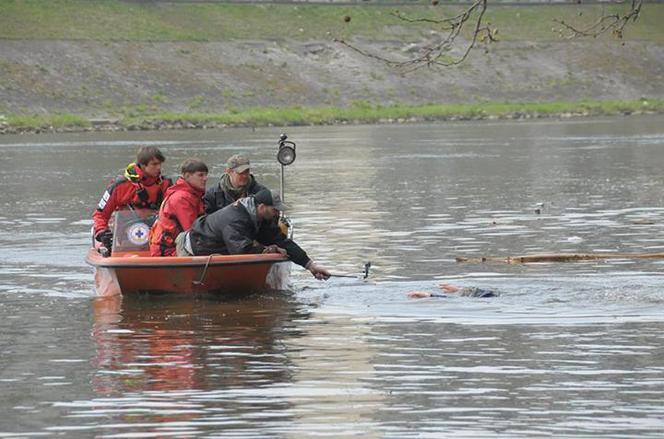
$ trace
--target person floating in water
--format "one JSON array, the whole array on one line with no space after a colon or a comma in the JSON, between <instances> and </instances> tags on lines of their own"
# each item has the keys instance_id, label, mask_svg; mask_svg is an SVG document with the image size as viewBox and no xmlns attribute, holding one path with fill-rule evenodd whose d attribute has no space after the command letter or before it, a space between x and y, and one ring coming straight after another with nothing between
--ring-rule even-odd
<instances>
[{"instance_id":1,"label":"person floating in water","mask_svg":"<svg viewBox=\"0 0 664 439\"><path fill-rule=\"evenodd\" d=\"M487 298L492 297L497 297L499 293L492 290L473 287L461 287L442 282L438 287L443 291L442 293L426 291L411 291L407 293L410 298L446 297L447 297L451 294L467 297Z\"/></svg>"}]
</instances>

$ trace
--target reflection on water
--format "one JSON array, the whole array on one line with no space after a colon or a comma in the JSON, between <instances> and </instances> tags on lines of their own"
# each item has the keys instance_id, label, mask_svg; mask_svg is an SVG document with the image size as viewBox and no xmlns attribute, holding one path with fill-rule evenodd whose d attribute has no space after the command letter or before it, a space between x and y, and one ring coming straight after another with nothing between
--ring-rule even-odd
<instances>
[{"instance_id":1,"label":"reflection on water","mask_svg":"<svg viewBox=\"0 0 664 439\"><path fill-rule=\"evenodd\" d=\"M299 332L292 322L308 317L297 309L292 297L281 295L265 295L229 302L222 302L210 297L193 299L170 296L148 296L135 299L96 299L93 304L94 321L92 335L97 348L93 365L96 371L91 383L97 396L91 401L75 401L58 405L71 408L77 417L105 419L111 417L127 424L116 428L132 428L132 416L140 416L147 432L159 423L163 425L157 430L164 431L164 424L182 425L190 422L193 427L205 413L206 401L214 402L216 416L206 416L206 423L216 421L223 426L250 408L235 396L246 390L266 385L283 386L291 382L292 368L281 339L285 333L297 338ZM276 412L284 408L280 402L268 399L253 402L262 410Z\"/></svg>"},{"instance_id":2,"label":"reflection on water","mask_svg":"<svg viewBox=\"0 0 664 439\"><path fill-rule=\"evenodd\" d=\"M336 278L322 284L294 266L292 291L223 302L213 297L146 296L116 300L94 298L92 271L82 261L89 242L90 214L107 182L122 170L140 144L160 144L168 157L164 170L171 175L184 158L194 154L210 164L214 178L220 176L225 158L238 151L251 155L254 173L269 186L278 188L279 169L274 158L278 129L136 133L94 133L0 138L0 253L0 411L0 437L74 436L89 437L306 437L314 435L388 437L494 436L523 437L660 437L664 426L663 291L660 260L601 260L570 264L456 264L455 256L478 257L544 252L661 252L664 220L664 122L660 116L625 119L294 128L287 133L298 145L298 160L286 169L286 194L297 240L314 259L338 272L357 274L359 279ZM491 299L453 298L407 299L408 290L434 290L440 280L500 290L501 296ZM372 261L371 279L359 280L366 261Z\"/></svg>"},{"instance_id":3,"label":"reflection on water","mask_svg":"<svg viewBox=\"0 0 664 439\"><path fill-rule=\"evenodd\" d=\"M279 346L275 346L275 335L288 330L292 321L307 317L294 309L295 304L288 295L254 296L243 300L223 302L210 297L206 300L168 296L148 296L136 299L124 298L96 299L93 304L94 320L92 335L98 348L95 363L98 373L93 382L96 393L111 395L135 390L158 391L183 390L244 385L251 386L264 381L283 381L287 376L288 364L283 364L284 356ZM250 361L259 357L263 359L259 364Z\"/></svg>"},{"instance_id":4,"label":"reflection on water","mask_svg":"<svg viewBox=\"0 0 664 439\"><path fill-rule=\"evenodd\" d=\"M231 302L221 302L213 298L184 299L170 296L140 298L136 300L96 299L93 304L93 337L96 346L93 364L95 373L91 381L95 396L91 399L54 403L55 407L68 410L70 421L48 429L56 432L100 430L99 422L112 420L113 430L140 432L146 437L172 434L189 435L212 429L223 429L227 434L241 436L282 432L343 431L363 431L357 422L370 413L362 408L368 404L373 407L385 396L358 380L357 374L371 374L370 359L374 354L366 348L365 340L370 328L356 328L352 325L338 325L332 335L327 324L314 320L293 297L281 295L262 295ZM320 373L337 375L323 379ZM348 404L353 404L355 409L348 413ZM333 420L340 425L329 426Z\"/></svg>"},{"instance_id":5,"label":"reflection on water","mask_svg":"<svg viewBox=\"0 0 664 439\"><path fill-rule=\"evenodd\" d=\"M54 407L68 413L65 421L47 430L57 432L82 431L103 433L107 427L119 434L202 436L213 431L234 437L304 435L404 437L416 430L419 434L506 435L523 437L586 434L658 436L664 411L659 403L664 395L661 359L663 342L661 316L641 310L635 289L651 300L662 303L662 292L654 283L638 276L617 279L620 288L609 289L600 279L579 279L576 283L571 279L521 281L517 279L493 279L504 295L496 299L463 298L406 300L402 284L349 284L334 289L335 295L325 289L304 291L299 300L292 296L258 296L234 302L220 302L212 298L189 300L173 297L151 297L122 302L97 299L93 304L94 374L91 381L94 392L91 398L55 402ZM600 315L602 299L591 295L603 289L616 314ZM355 302L353 314L339 314L338 306ZM556 304L579 299L585 310ZM544 296L533 284L545 286ZM361 300L349 298L352 294L366 296Z\"/></svg>"}]
</instances>

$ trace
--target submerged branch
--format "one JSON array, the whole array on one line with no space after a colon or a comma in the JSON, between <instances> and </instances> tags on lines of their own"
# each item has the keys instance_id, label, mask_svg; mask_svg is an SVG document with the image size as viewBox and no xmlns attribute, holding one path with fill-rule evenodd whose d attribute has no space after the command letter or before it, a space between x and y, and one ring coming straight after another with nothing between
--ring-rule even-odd
<instances>
[{"instance_id":1,"label":"submerged branch","mask_svg":"<svg viewBox=\"0 0 664 439\"><path fill-rule=\"evenodd\" d=\"M523 255L499 257L478 257L474 258L462 257L456 257L456 262L461 263L496 263L519 264L530 263L553 262L573 262L593 260L612 259L664 259L664 253L588 253L584 254L568 253L561 253L557 254L543 254Z\"/></svg>"}]
</instances>

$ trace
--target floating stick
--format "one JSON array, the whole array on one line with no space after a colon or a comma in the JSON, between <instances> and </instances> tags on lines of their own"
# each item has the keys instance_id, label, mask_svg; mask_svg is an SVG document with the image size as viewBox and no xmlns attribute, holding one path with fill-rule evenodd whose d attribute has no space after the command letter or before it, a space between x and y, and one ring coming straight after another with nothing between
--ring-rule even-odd
<instances>
[{"instance_id":1,"label":"floating stick","mask_svg":"<svg viewBox=\"0 0 664 439\"><path fill-rule=\"evenodd\" d=\"M581 254L571 253L559 253L557 254L534 254L530 255L479 257L456 257L456 262L461 263L497 263L518 264L548 262L571 262L606 259L664 259L664 253L585 253Z\"/></svg>"}]
</instances>

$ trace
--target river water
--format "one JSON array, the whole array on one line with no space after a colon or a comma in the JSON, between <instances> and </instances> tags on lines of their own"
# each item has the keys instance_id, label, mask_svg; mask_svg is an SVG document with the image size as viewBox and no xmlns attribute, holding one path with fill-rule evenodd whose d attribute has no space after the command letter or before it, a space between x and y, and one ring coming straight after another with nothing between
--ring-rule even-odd
<instances>
[{"instance_id":1,"label":"river water","mask_svg":"<svg viewBox=\"0 0 664 439\"><path fill-rule=\"evenodd\" d=\"M285 195L295 227L295 238L315 260L339 273L361 274L364 263L372 261L370 279L336 278L321 283L294 265L290 290L231 300L151 296L112 300L95 298L92 269L82 261L89 245L90 215L106 185L128 163L139 145L156 144L166 153L165 174L174 175L181 160L194 155L207 162L216 181L228 156L239 151L251 156L254 174L268 186L279 188L279 168L275 158L279 129L160 132L94 133L0 137L0 437L395 437L661 437L664 426L664 297L662 260L625 259L523 265L456 263L455 258L563 252L664 252L664 116L628 118L289 128L288 134L297 144L297 161L286 169ZM439 282L496 289L501 296L487 300L461 297L410 299L405 293L414 289L434 291Z\"/></svg>"}]
</instances>

